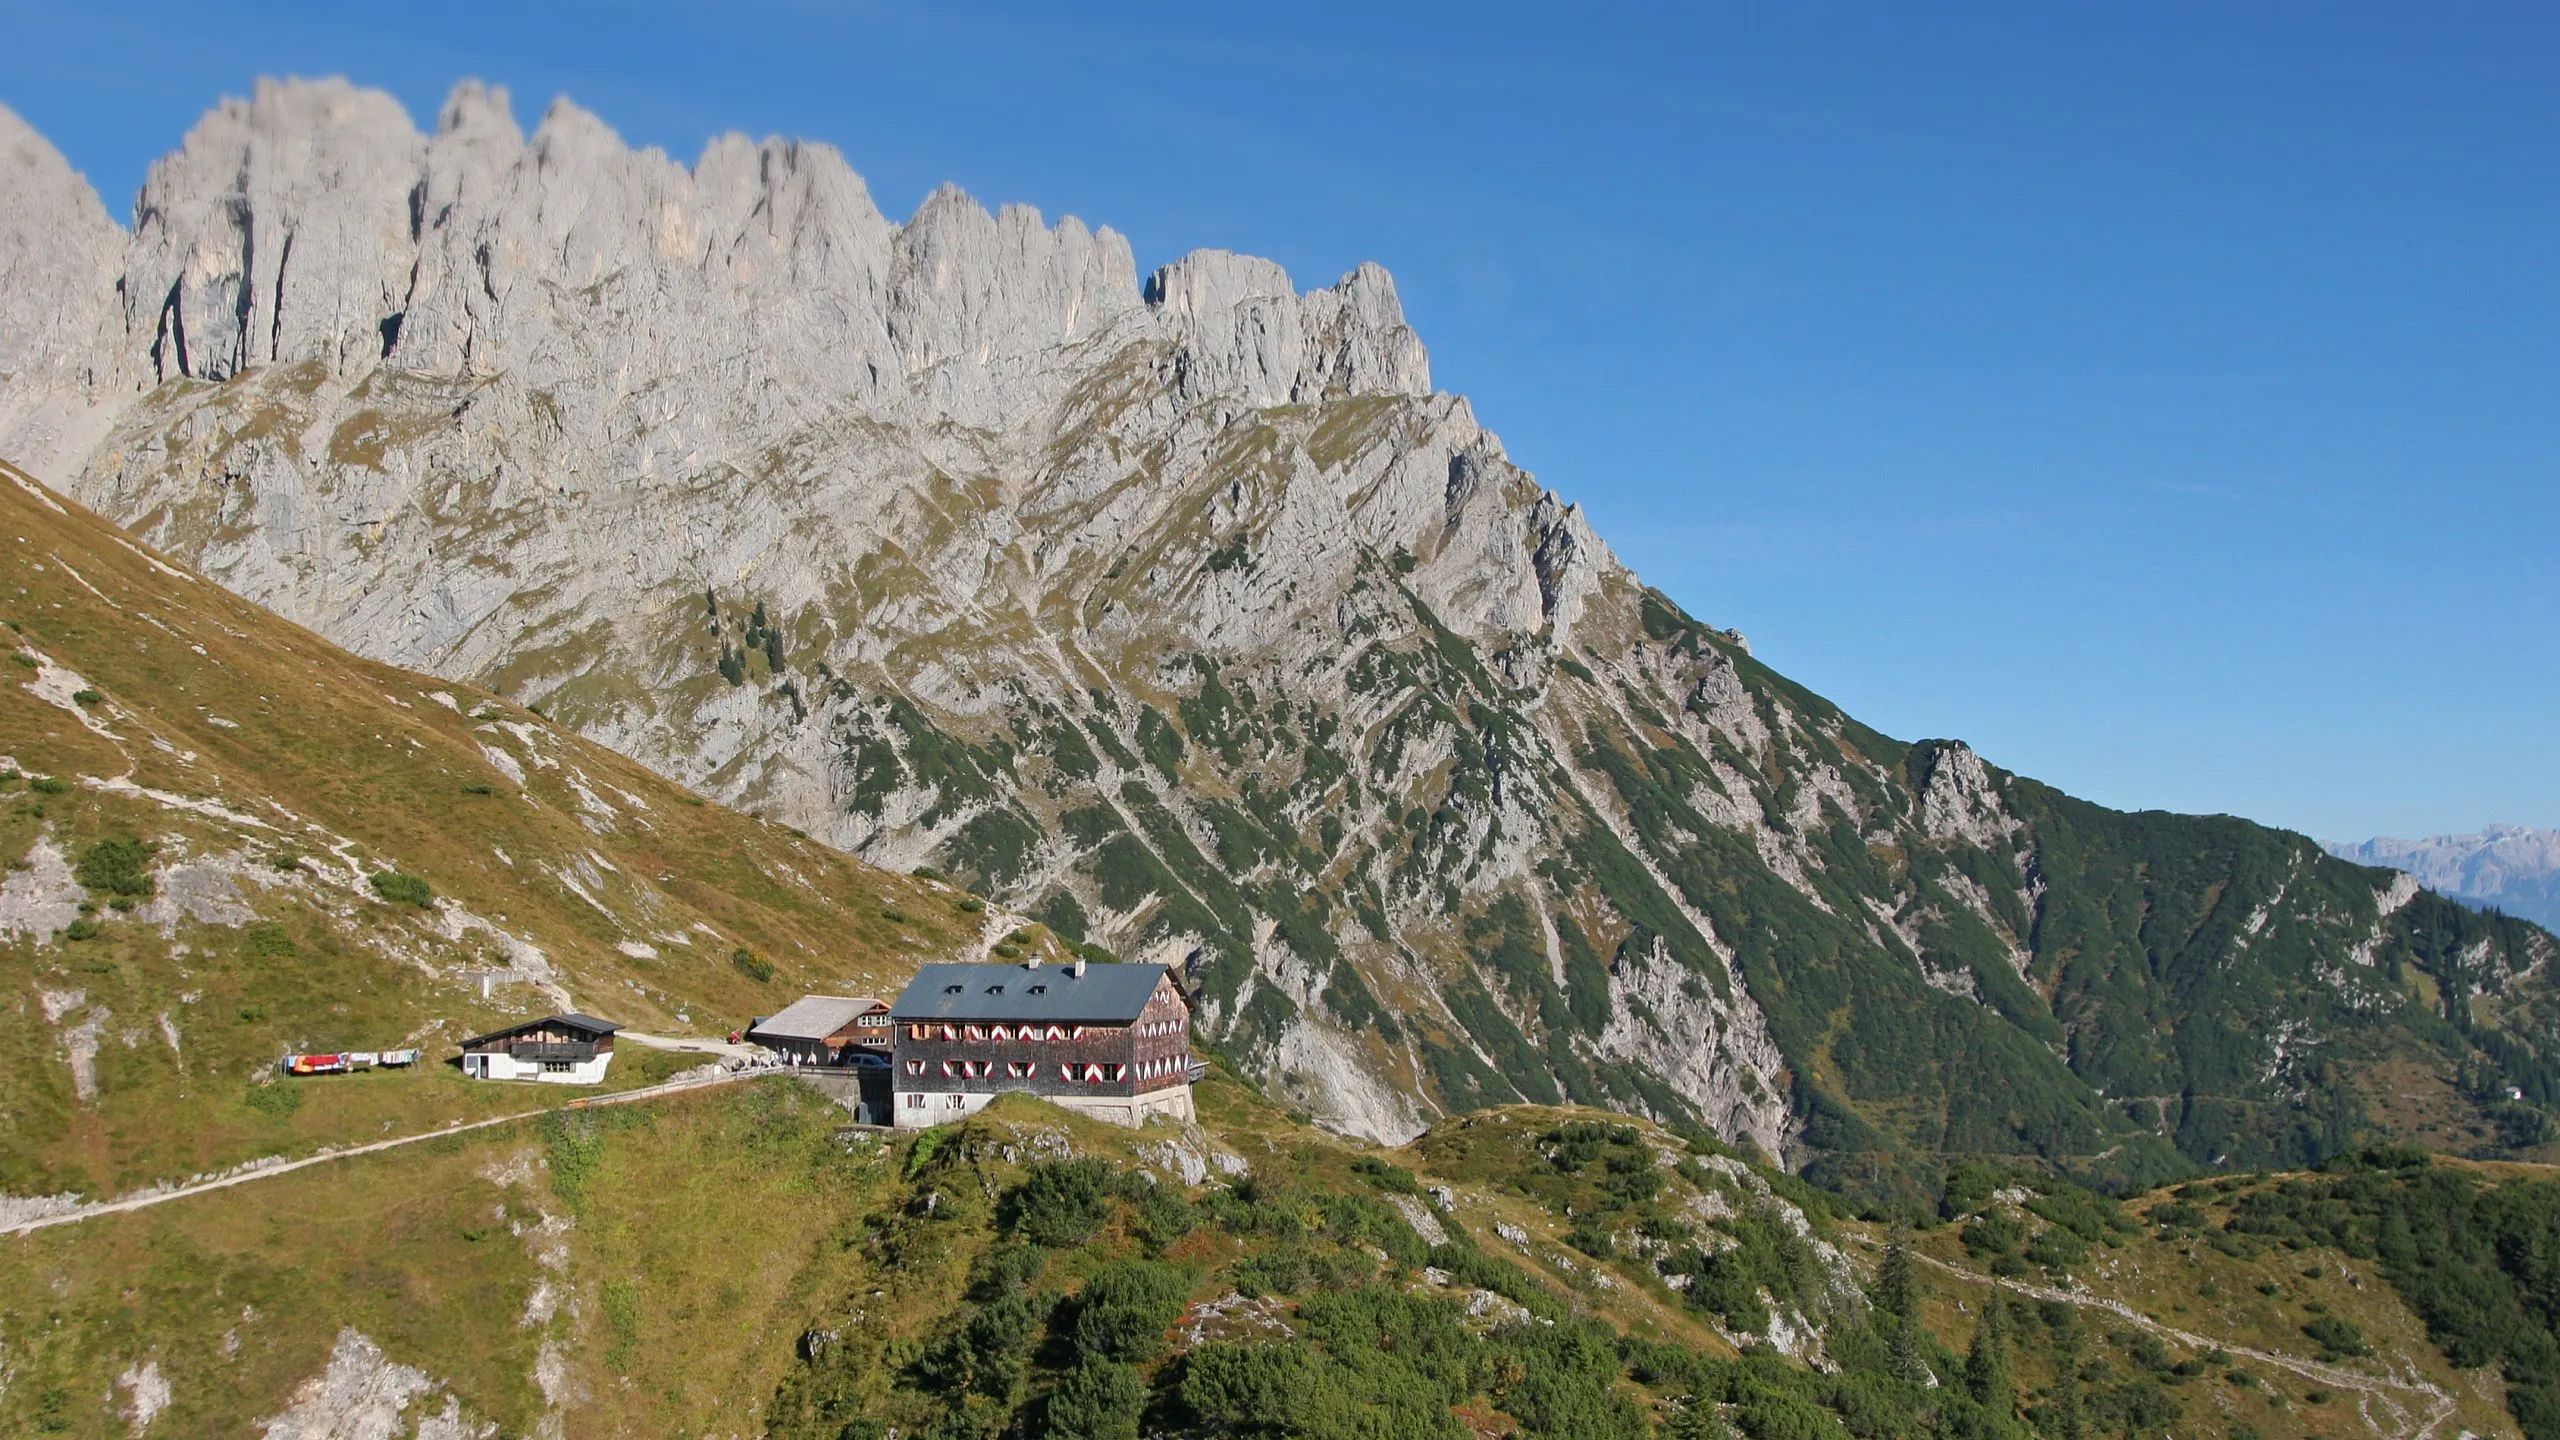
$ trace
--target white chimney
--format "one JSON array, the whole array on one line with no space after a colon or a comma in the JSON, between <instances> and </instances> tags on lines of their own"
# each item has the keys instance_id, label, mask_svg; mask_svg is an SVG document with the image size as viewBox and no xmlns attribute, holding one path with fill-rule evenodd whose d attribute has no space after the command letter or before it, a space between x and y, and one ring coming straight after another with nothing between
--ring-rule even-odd
<instances>
[{"instance_id":1,"label":"white chimney","mask_svg":"<svg viewBox=\"0 0 2560 1440\"><path fill-rule=\"evenodd\" d=\"M1028 957L1024 964L1025 970L1035 970L1039 968L1042 962L1040 955L1035 952Z\"/></svg>"},{"instance_id":2,"label":"white chimney","mask_svg":"<svg viewBox=\"0 0 2560 1440\"><path fill-rule=\"evenodd\" d=\"M1085 973L1086 962L1082 957L1078 957L1069 965L1069 973L1072 978L1082 979Z\"/></svg>"}]
</instances>

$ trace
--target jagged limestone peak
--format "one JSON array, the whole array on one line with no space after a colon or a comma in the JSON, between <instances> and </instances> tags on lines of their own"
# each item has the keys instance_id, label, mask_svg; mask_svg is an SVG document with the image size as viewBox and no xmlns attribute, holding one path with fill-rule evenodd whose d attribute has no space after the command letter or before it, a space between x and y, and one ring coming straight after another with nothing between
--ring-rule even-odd
<instances>
[{"instance_id":1,"label":"jagged limestone peak","mask_svg":"<svg viewBox=\"0 0 2560 1440\"><path fill-rule=\"evenodd\" d=\"M503 86L491 86L475 79L465 79L455 85L438 113L437 137L469 133L484 133L513 145L522 145L522 132L513 115L510 92Z\"/></svg>"}]
</instances>

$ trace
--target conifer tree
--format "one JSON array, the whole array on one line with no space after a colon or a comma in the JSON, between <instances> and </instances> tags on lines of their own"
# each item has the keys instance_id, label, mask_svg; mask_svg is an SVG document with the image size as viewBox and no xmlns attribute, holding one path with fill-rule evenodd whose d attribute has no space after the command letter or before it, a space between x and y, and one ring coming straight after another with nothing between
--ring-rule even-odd
<instances>
[{"instance_id":1,"label":"conifer tree","mask_svg":"<svg viewBox=\"0 0 2560 1440\"><path fill-rule=\"evenodd\" d=\"M1896 1378L1910 1384L1924 1384L1929 1376L1920 1351L1916 1270L1909 1251L1907 1228L1898 1226L1891 1236L1879 1268L1875 1299L1878 1323L1886 1343L1891 1371Z\"/></svg>"},{"instance_id":2,"label":"conifer tree","mask_svg":"<svg viewBox=\"0 0 2560 1440\"><path fill-rule=\"evenodd\" d=\"M2057 1378L2054 1391L2051 1433L2055 1440L2086 1440L2086 1424L2082 1409L2081 1382L2084 1336L2075 1311L2065 1310L2062 1324L2055 1336Z\"/></svg>"},{"instance_id":3,"label":"conifer tree","mask_svg":"<svg viewBox=\"0 0 2560 1440\"><path fill-rule=\"evenodd\" d=\"M2014 1392L2010 1377L2006 1312L2005 1304L1996 1296L1987 1300L1964 1366L1966 1387L1976 1401L2004 1417L2014 1412Z\"/></svg>"}]
</instances>

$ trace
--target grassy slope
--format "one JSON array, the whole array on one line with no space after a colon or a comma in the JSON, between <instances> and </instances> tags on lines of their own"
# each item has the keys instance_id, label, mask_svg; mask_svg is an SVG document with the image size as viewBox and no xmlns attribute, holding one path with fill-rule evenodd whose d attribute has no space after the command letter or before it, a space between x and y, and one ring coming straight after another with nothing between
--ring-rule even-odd
<instances>
[{"instance_id":1,"label":"grassy slope","mask_svg":"<svg viewBox=\"0 0 2560 1440\"><path fill-rule=\"evenodd\" d=\"M422 1045L439 1062L461 1036L568 1001L635 1027L718 1034L809 989L878 990L978 939L982 918L957 891L872 870L783 829L728 812L495 697L365 661L155 558L88 513L0 468L0 653L0 794L0 854L15 892L44 889L44 846L74 864L98 840L127 836L154 844L155 894L129 915L99 904L94 938L68 939L57 914L42 930L0 937L0 1195L101 1194L236 1163L534 1103L525 1090L467 1085L440 1068L302 1082L300 1106L252 1088L282 1051ZM439 898L432 912L383 901L366 877L383 869L423 876ZM525 966L529 946L554 985L501 984L483 1001L473 971ZM76 1095L72 1056L94 1041L95 1097ZM154 924L154 906L202 888L214 899ZM616 1081L634 1084L665 1066L626 1053Z\"/></svg>"},{"instance_id":2,"label":"grassy slope","mask_svg":"<svg viewBox=\"0 0 2560 1440\"><path fill-rule=\"evenodd\" d=\"M431 1381L411 1413L458 1408L511 1434L534 1430L565 1399L567 1434L745 1435L808 1421L807 1391L832 1376L856 1412L913 1426L943 1412L908 1369L964 1313L971 1269L999 1241L1003 1194L1042 1160L1083 1154L1172 1183L1203 1219L1161 1253L1189 1278L1193 1303L1252 1289L1256 1262L1296 1243L1208 1220L1225 1181L1180 1185L1167 1142L1239 1156L1261 1180L1266 1211L1292 1194L1393 1197L1398 1165L1456 1197L1441 1223L1515 1278L1514 1291L1551 1318L1594 1317L1619 1333L1733 1364L1730 1340L1632 1257L1597 1267L1562 1241L1596 1193L1548 1159L1555 1126L1617 1117L1519 1107L1451 1123L1401 1153L1366 1150L1304 1129L1239 1085L1207 1083L1204 1131L1121 1132L1021 1099L926 1139L842 1133L840 1111L780 1079L615 1111L563 1114L50 1232L0 1248L0 1351L9 1357L0 1428L10 1433L123 1434L121 1375L154 1363L172 1398L153 1433L236 1433L286 1409L350 1327ZM2493 1380L2450 1372L2388 1289L2330 1251L2287 1251L2243 1261L2142 1227L2075 1272L2091 1289L2215 1338L2310 1357L2298 1324L2313 1300L2358 1323L2379 1354L2343 1365L2379 1375L2413 1371L2458 1396L2458 1423L2482 1435L2509 1434ZM2177 1344L2147 1363L2121 1320L2084 1310L2103 1389L2142 1385L2167 1398L2170 1434L2367 1435L2354 1392L2241 1358L2183 1377L2166 1368L2201 1353ZM1917 1242L1971 1278L1924 1271L1923 1304L1949 1384L1990 1290L1951 1227ZM1089 1244L1052 1254L1034 1296L1074 1295L1103 1264L1146 1250L1125 1210ZM1354 1238L1335 1249L1391 1289L1466 1299ZM1672 1162L1698 1155L1674 1136L1639 1128L1666 1171L1665 1203L1680 1210L1696 1197ZM1682 1390L1629 1369L1617 1389L1642 1412L1668 1422ZM1489 1434L1513 1429L1504 1380L1459 1407ZM1883 1237L1871 1226L1817 1216L1816 1227L1863 1264ZM2016 1367L2020 1405L2031 1408L2053 1377L2042 1350L2023 1342ZM1033 1356L1029 1388L1052 1384L1073 1359L1046 1349ZM1317 1288L1282 1292L1263 1311L1286 1325ZM1860 1323L1854 1301L1825 1328L1835 1352ZM1180 1340L1151 1374L1168 1392L1180 1376ZM811 1331L825 1333L826 1366L802 1361ZM1488 1347L1506 1343L1491 1317L1468 1323ZM1212 1338L1253 1338L1250 1319L1210 1330Z\"/></svg>"}]
</instances>

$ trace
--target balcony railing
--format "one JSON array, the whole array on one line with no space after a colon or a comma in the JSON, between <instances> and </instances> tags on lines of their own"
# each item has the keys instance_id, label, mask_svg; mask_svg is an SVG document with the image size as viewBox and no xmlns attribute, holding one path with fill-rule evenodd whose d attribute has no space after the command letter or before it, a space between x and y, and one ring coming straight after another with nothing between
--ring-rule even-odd
<instances>
[{"instance_id":1,"label":"balcony railing","mask_svg":"<svg viewBox=\"0 0 2560 1440\"><path fill-rule=\"evenodd\" d=\"M594 1044L589 1042L528 1042L511 1046L508 1052L518 1061L535 1063L550 1062L564 1062L581 1063L594 1059L598 1052Z\"/></svg>"}]
</instances>

